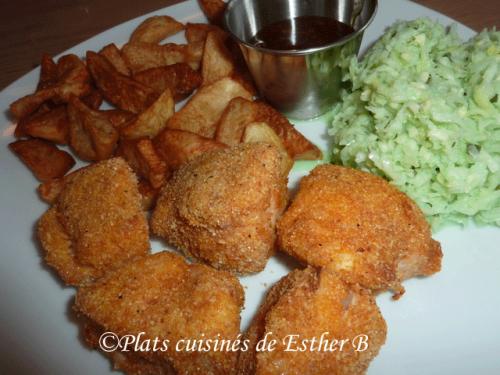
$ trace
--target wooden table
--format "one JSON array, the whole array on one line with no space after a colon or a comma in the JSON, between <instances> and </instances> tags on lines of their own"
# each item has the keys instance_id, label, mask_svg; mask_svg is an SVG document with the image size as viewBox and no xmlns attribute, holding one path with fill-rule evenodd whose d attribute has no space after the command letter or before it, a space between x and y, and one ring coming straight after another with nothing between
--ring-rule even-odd
<instances>
[{"instance_id":1,"label":"wooden table","mask_svg":"<svg viewBox=\"0 0 500 375\"><path fill-rule=\"evenodd\" d=\"M138 16L183 0L148 0L144 1L100 0L18 0L12 1L0 0L0 90L25 73L37 66L42 52L55 55L82 41L115 25ZM476 30L486 27L500 26L500 0L416 0L417 2L434 9L455 19Z\"/></svg>"}]
</instances>

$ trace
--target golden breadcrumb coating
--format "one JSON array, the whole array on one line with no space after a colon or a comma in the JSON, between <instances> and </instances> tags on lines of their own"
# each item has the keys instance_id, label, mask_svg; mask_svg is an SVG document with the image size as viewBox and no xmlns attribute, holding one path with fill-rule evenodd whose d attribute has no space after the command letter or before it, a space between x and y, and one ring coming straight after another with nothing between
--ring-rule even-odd
<instances>
[{"instance_id":1,"label":"golden breadcrumb coating","mask_svg":"<svg viewBox=\"0 0 500 375\"><path fill-rule=\"evenodd\" d=\"M261 271L274 250L275 242L275 222L285 207L287 197L286 178L280 173L281 157L279 150L274 146L261 143L241 145L226 149L207 152L196 158L179 169L163 188L152 216L151 225L152 231L189 255L204 261L216 268L228 270L243 274Z\"/></svg>"},{"instance_id":2,"label":"golden breadcrumb coating","mask_svg":"<svg viewBox=\"0 0 500 375\"><path fill-rule=\"evenodd\" d=\"M93 164L74 173L66 180L54 206L43 215L38 225L38 237L44 249L47 263L55 268L65 283L72 285L79 285L92 280L109 270L134 257L147 255L150 247L147 220L144 212L141 207L141 197L138 190L136 177L123 159L116 158Z\"/></svg>"},{"instance_id":3,"label":"golden breadcrumb coating","mask_svg":"<svg viewBox=\"0 0 500 375\"><path fill-rule=\"evenodd\" d=\"M430 229L422 212L410 198L381 178L365 172L334 165L322 165L317 167L300 182L299 190L289 209L285 213L278 224L278 235L280 248L304 262L316 266L324 266L331 264L347 281L354 282L375 290L392 289L399 293L405 292L400 283L404 279L419 275L430 275L440 270L442 254L439 243L432 239Z\"/></svg>"},{"instance_id":4,"label":"golden breadcrumb coating","mask_svg":"<svg viewBox=\"0 0 500 375\"><path fill-rule=\"evenodd\" d=\"M186 351L183 339L217 339L236 340L239 334L240 320L240 311L243 305L244 295L243 290L237 278L229 273L199 264L188 265L181 256L168 252L162 252L137 259L106 275L94 283L80 288L76 296L75 310L85 318L85 336L88 343L95 347L97 339L102 332L108 331L116 333L119 337L144 333L141 340L170 340L167 351L153 350L133 350L129 352L112 352L111 356L115 361L115 365L125 370L130 374L170 373L177 374L233 374L237 358L237 351L218 350L202 351ZM180 342L179 351L174 347Z\"/></svg>"},{"instance_id":5,"label":"golden breadcrumb coating","mask_svg":"<svg viewBox=\"0 0 500 375\"><path fill-rule=\"evenodd\" d=\"M370 291L344 282L333 269L327 268L320 271L308 266L305 270L294 270L272 287L245 335L250 341L250 351L241 352L238 363L238 375L282 375L359 375L364 373L372 359L377 355L386 338L386 324ZM274 350L255 350L257 343L267 336L267 341L277 340ZM367 335L366 340L358 335ZM307 341L316 339L315 343ZM346 340L342 345L341 340Z\"/></svg>"}]
</instances>

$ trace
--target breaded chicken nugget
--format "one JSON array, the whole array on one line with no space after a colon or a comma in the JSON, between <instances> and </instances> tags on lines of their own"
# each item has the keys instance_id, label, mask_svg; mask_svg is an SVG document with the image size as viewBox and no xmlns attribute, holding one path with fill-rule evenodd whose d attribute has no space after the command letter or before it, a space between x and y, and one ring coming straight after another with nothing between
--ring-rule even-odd
<instances>
[{"instance_id":1,"label":"breaded chicken nugget","mask_svg":"<svg viewBox=\"0 0 500 375\"><path fill-rule=\"evenodd\" d=\"M164 186L153 214L151 222L152 231L189 255L206 262L216 268L228 270L243 274L261 271L274 250L275 240L275 222L285 207L287 195L286 178L280 173L281 155L277 147L267 144L257 143L241 145L226 149L212 151L205 153L182 166Z\"/></svg>"},{"instance_id":2,"label":"breaded chicken nugget","mask_svg":"<svg viewBox=\"0 0 500 375\"><path fill-rule=\"evenodd\" d=\"M222 340L230 340L233 344L239 338L240 312L243 305L244 293L238 279L229 273L198 264L188 265L181 256L168 252L163 252L138 259L106 275L94 283L80 288L76 296L75 309L84 319L84 334L89 346L99 348L99 337L105 332L113 332L120 338L130 335L139 339L133 342L120 341L121 347L109 353L117 368L124 370L129 374L211 374L229 375L234 374L239 347L219 346ZM107 348L118 342L112 338L100 343ZM194 340L204 340L198 347L193 346Z\"/></svg>"},{"instance_id":3,"label":"breaded chicken nugget","mask_svg":"<svg viewBox=\"0 0 500 375\"><path fill-rule=\"evenodd\" d=\"M38 224L38 237L44 250L47 263L55 268L65 283L72 285L79 285L92 280L121 263L135 257L147 255L150 247L147 220L141 206L141 197L138 190L136 177L123 159L114 158L94 164L71 174L71 177L66 179L53 207L44 214Z\"/></svg>"},{"instance_id":4,"label":"breaded chicken nugget","mask_svg":"<svg viewBox=\"0 0 500 375\"><path fill-rule=\"evenodd\" d=\"M278 236L281 249L304 262L316 266L324 266L330 264L347 280L375 290L393 289L399 293L405 292L400 283L404 279L419 275L430 275L440 270L442 254L439 243L432 239L430 229L422 212L410 198L381 178L365 172L334 165L322 165L317 167L300 182L299 190L293 202L278 224Z\"/></svg>"},{"instance_id":5,"label":"breaded chicken nugget","mask_svg":"<svg viewBox=\"0 0 500 375\"><path fill-rule=\"evenodd\" d=\"M312 267L302 270L293 271L272 287L244 337L250 342L248 351L242 351L238 361L238 375L282 375L359 375L364 373L372 359L377 355L386 338L386 324L370 291L346 283L331 269L327 268L319 271ZM263 348L262 342L270 343L273 339L277 341L272 351L270 347Z\"/></svg>"}]
</instances>

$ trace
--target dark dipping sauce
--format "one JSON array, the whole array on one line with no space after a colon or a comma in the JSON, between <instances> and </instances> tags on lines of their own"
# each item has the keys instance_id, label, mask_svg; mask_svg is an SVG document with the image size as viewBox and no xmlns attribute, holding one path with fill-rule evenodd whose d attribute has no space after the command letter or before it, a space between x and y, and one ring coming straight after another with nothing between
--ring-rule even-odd
<instances>
[{"instance_id":1,"label":"dark dipping sauce","mask_svg":"<svg viewBox=\"0 0 500 375\"><path fill-rule=\"evenodd\" d=\"M277 50L293 50L306 49L320 47L331 44L356 31L349 25L332 18L320 16L300 16L295 18L278 21L265 26L250 40L250 43L259 47Z\"/></svg>"}]
</instances>

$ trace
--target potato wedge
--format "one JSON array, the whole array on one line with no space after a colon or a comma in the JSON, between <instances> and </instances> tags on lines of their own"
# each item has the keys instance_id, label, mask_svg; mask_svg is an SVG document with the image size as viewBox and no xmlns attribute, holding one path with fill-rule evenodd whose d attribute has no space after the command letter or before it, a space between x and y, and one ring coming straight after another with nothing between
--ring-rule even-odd
<instances>
[{"instance_id":1,"label":"potato wedge","mask_svg":"<svg viewBox=\"0 0 500 375\"><path fill-rule=\"evenodd\" d=\"M215 140L228 145L233 146L240 143L246 126L255 120L256 116L254 106L251 101L240 97L238 97L231 100L222 114L216 127Z\"/></svg>"},{"instance_id":2,"label":"potato wedge","mask_svg":"<svg viewBox=\"0 0 500 375\"><path fill-rule=\"evenodd\" d=\"M87 55L87 64L97 86L99 90L106 100L113 104L120 109L135 113L141 112L151 105L156 100L157 96L154 90L118 72L106 58L88 50Z\"/></svg>"},{"instance_id":3,"label":"potato wedge","mask_svg":"<svg viewBox=\"0 0 500 375\"><path fill-rule=\"evenodd\" d=\"M136 115L131 112L126 111L118 109L113 109L109 110L101 111L102 114L106 116L114 128L118 130L132 121L136 118Z\"/></svg>"},{"instance_id":4,"label":"potato wedge","mask_svg":"<svg viewBox=\"0 0 500 375\"><path fill-rule=\"evenodd\" d=\"M37 179L43 182L64 176L74 165L75 161L69 153L60 150L53 144L44 140L36 139L28 139L26 140L19 140L9 144L10 148L33 173Z\"/></svg>"},{"instance_id":5,"label":"potato wedge","mask_svg":"<svg viewBox=\"0 0 500 375\"><path fill-rule=\"evenodd\" d=\"M163 45L157 45L146 43L128 43L122 47L122 55L133 74L147 69L169 65L182 62L186 62L187 50L187 46L170 43Z\"/></svg>"},{"instance_id":6,"label":"potato wedge","mask_svg":"<svg viewBox=\"0 0 500 375\"><path fill-rule=\"evenodd\" d=\"M56 103L67 103L72 96L81 97L90 93L91 89L90 80L90 76L84 63L75 55L70 54L61 57L58 61L56 68L56 72L57 78L55 83L47 83L48 81L43 84L44 88L40 89L34 93L23 97L13 102L10 106L10 111L15 118L19 120L33 113L44 103L50 100Z\"/></svg>"},{"instance_id":7,"label":"potato wedge","mask_svg":"<svg viewBox=\"0 0 500 375\"><path fill-rule=\"evenodd\" d=\"M164 15L162 16L156 16L150 17L143 21L133 32L130 38L130 43L148 43L157 44L166 38L179 32L184 29L184 25L173 18L169 16Z\"/></svg>"},{"instance_id":8,"label":"potato wedge","mask_svg":"<svg viewBox=\"0 0 500 375\"><path fill-rule=\"evenodd\" d=\"M289 155L287 150L284 145L281 138L276 133L266 122L252 122L245 127L243 136L242 137L242 143L267 143L276 146L279 150L282 158L281 161L281 170L283 176L288 176L294 162Z\"/></svg>"},{"instance_id":9,"label":"potato wedge","mask_svg":"<svg viewBox=\"0 0 500 375\"><path fill-rule=\"evenodd\" d=\"M168 120L174 115L175 105L171 92L168 88L152 105L143 112L137 116L137 118L120 129L120 132L123 137L127 139L136 139L145 137L152 138L156 136L167 124Z\"/></svg>"},{"instance_id":10,"label":"potato wedge","mask_svg":"<svg viewBox=\"0 0 500 375\"><path fill-rule=\"evenodd\" d=\"M130 76L130 70L122 56L121 52L115 44L111 43L102 48L99 52L99 55L104 56L113 66L118 72L126 76Z\"/></svg>"},{"instance_id":11,"label":"potato wedge","mask_svg":"<svg viewBox=\"0 0 500 375\"><path fill-rule=\"evenodd\" d=\"M86 106L83 102L76 98L73 98L68 105L67 111L68 111L70 134L70 145L82 160L96 161L106 159L113 155L119 136L118 132L104 114L98 111L93 110Z\"/></svg>"},{"instance_id":12,"label":"potato wedge","mask_svg":"<svg viewBox=\"0 0 500 375\"><path fill-rule=\"evenodd\" d=\"M212 31L216 31L223 35L227 35L222 29L214 25L198 23L187 23L185 30L185 37L188 43L187 52L188 60L195 70L197 69L201 63L203 55L205 41L208 33Z\"/></svg>"},{"instance_id":13,"label":"potato wedge","mask_svg":"<svg viewBox=\"0 0 500 375\"><path fill-rule=\"evenodd\" d=\"M255 121L260 122L266 122L276 133L281 139L291 157L295 160L313 160L322 159L322 153L317 146L316 146L308 140L299 132L295 128L284 115L269 105L263 102L254 102L253 104L256 109L256 116Z\"/></svg>"},{"instance_id":14,"label":"potato wedge","mask_svg":"<svg viewBox=\"0 0 500 375\"><path fill-rule=\"evenodd\" d=\"M227 47L226 49L225 42L227 37L216 31L210 31L207 36L205 43L202 64L202 75L203 81L202 85L208 85L222 78L230 76L235 72L235 62Z\"/></svg>"},{"instance_id":15,"label":"potato wedge","mask_svg":"<svg viewBox=\"0 0 500 375\"><path fill-rule=\"evenodd\" d=\"M226 7L226 3L222 0L199 0L200 6L206 16L211 23L218 25L223 25L223 17Z\"/></svg>"},{"instance_id":16,"label":"potato wedge","mask_svg":"<svg viewBox=\"0 0 500 375\"><path fill-rule=\"evenodd\" d=\"M167 89L171 90L174 96L176 102L184 99L191 94L194 90L200 86L202 80L200 74L185 63L178 63L162 67L148 69L137 73L133 75L134 79L154 89L157 94L160 95Z\"/></svg>"},{"instance_id":17,"label":"potato wedge","mask_svg":"<svg viewBox=\"0 0 500 375\"><path fill-rule=\"evenodd\" d=\"M168 168L172 171L176 170L183 164L197 156L208 151L228 147L225 145L212 139L210 139L187 131L170 129L166 128L152 141L158 154L167 164Z\"/></svg>"},{"instance_id":18,"label":"potato wedge","mask_svg":"<svg viewBox=\"0 0 500 375\"><path fill-rule=\"evenodd\" d=\"M52 86L48 88L42 89L32 94L27 95L18 99L10 104L9 110L15 119L20 120L28 116L33 113L43 104L47 101L51 99L56 95Z\"/></svg>"},{"instance_id":19,"label":"potato wedge","mask_svg":"<svg viewBox=\"0 0 500 375\"><path fill-rule=\"evenodd\" d=\"M122 139L117 150L117 156L122 156L138 176L148 181L153 189L159 189L165 182L167 175L167 164L158 155L151 140L146 138L147 139L131 140L126 140Z\"/></svg>"},{"instance_id":20,"label":"potato wedge","mask_svg":"<svg viewBox=\"0 0 500 375\"><path fill-rule=\"evenodd\" d=\"M227 34L221 28L217 26L204 23L187 23L185 29L185 37L188 43L188 44L198 42L204 42L209 32L213 31L217 31L223 34Z\"/></svg>"},{"instance_id":21,"label":"potato wedge","mask_svg":"<svg viewBox=\"0 0 500 375\"><path fill-rule=\"evenodd\" d=\"M40 138L60 144L67 144L69 137L69 121L67 115L65 106L60 106L38 114L32 115L22 120L18 123L19 131L25 136L29 136L35 138Z\"/></svg>"},{"instance_id":22,"label":"potato wedge","mask_svg":"<svg viewBox=\"0 0 500 375\"><path fill-rule=\"evenodd\" d=\"M172 116L168 122L167 127L173 129L185 130L209 138L213 138L216 130L217 122L228 103L235 97L242 97L248 99L252 99L252 94L237 80L227 77L199 89L183 108Z\"/></svg>"},{"instance_id":23,"label":"potato wedge","mask_svg":"<svg viewBox=\"0 0 500 375\"><path fill-rule=\"evenodd\" d=\"M50 55L43 53L40 66L40 76L39 81L37 87L37 91L49 87L53 85L57 82L57 66Z\"/></svg>"},{"instance_id":24,"label":"potato wedge","mask_svg":"<svg viewBox=\"0 0 500 375\"><path fill-rule=\"evenodd\" d=\"M229 145L236 145L243 134L243 130L250 122L265 122L272 128L281 139L291 158L295 160L314 160L322 158L322 153L316 146L309 141L299 132L294 127L285 116L267 104L261 101L257 101L253 102L239 98L234 100L225 110L218 123L215 139Z\"/></svg>"},{"instance_id":25,"label":"potato wedge","mask_svg":"<svg viewBox=\"0 0 500 375\"><path fill-rule=\"evenodd\" d=\"M90 75L86 66L80 58L73 54L70 54L60 57L57 63L57 82L54 87L55 93L54 97L52 100L57 103L67 103L72 96L83 97L91 93L92 87L90 83L91 79Z\"/></svg>"},{"instance_id":26,"label":"potato wedge","mask_svg":"<svg viewBox=\"0 0 500 375\"><path fill-rule=\"evenodd\" d=\"M81 98L82 101L88 106L93 109L98 110L102 104L103 100L103 97L101 93L96 89L92 89L92 91L86 96Z\"/></svg>"}]
</instances>

